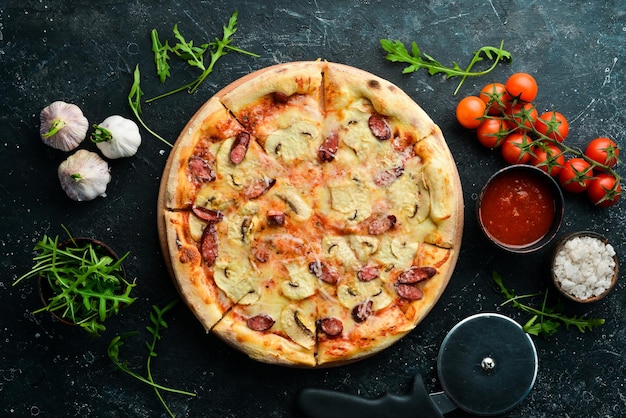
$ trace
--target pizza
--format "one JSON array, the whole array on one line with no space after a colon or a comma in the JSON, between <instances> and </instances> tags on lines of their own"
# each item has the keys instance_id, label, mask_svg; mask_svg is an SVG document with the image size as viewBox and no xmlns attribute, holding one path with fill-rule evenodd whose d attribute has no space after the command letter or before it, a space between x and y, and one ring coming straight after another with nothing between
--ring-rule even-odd
<instances>
[{"instance_id":1,"label":"pizza","mask_svg":"<svg viewBox=\"0 0 626 418\"><path fill-rule=\"evenodd\" d=\"M247 75L216 94L203 105L185 127L168 158L159 193L159 232L166 261L179 293L207 332L211 332L252 358L267 363L301 367L336 366L361 359L387 348L415 328L442 295L454 268L460 246L463 218L462 194L456 166L440 130L419 105L395 85L373 74L341 64L318 61L280 64Z\"/></svg>"}]
</instances>

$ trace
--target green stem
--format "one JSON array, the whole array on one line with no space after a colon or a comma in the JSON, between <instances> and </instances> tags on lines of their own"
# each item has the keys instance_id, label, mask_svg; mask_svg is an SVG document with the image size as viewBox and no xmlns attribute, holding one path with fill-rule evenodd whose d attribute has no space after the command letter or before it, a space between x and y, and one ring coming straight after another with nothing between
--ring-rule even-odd
<instances>
[{"instance_id":1,"label":"green stem","mask_svg":"<svg viewBox=\"0 0 626 418\"><path fill-rule=\"evenodd\" d=\"M55 119L54 119L48 132L41 134L42 137L47 138L52 136L58 133L66 124L66 122L58 118L57 118Z\"/></svg>"},{"instance_id":2,"label":"green stem","mask_svg":"<svg viewBox=\"0 0 626 418\"><path fill-rule=\"evenodd\" d=\"M481 72L471 72L471 68L472 68L474 64L481 60L480 55L482 51L482 48L476 53L468 66L465 71L466 73L462 77L458 85L453 94L456 95L467 77L470 76L479 76L484 75L492 71L496 67L499 62L501 58L503 49L504 42L502 39L496 58L493 63L488 69Z\"/></svg>"}]
</instances>

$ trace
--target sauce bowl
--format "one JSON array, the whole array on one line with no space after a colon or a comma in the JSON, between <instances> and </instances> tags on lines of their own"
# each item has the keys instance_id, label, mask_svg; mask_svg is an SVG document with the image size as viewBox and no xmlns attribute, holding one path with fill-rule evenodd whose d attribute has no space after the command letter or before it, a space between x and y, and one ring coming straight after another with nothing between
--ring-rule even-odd
<instances>
[{"instance_id":1,"label":"sauce bowl","mask_svg":"<svg viewBox=\"0 0 626 418\"><path fill-rule=\"evenodd\" d=\"M561 225L564 211L564 200L560 187L553 178L539 168L524 164L516 164L505 167L493 174L483 187L477 199L476 212L480 227L485 236L498 247L511 253L531 253L544 247L555 237Z\"/></svg>"}]
</instances>

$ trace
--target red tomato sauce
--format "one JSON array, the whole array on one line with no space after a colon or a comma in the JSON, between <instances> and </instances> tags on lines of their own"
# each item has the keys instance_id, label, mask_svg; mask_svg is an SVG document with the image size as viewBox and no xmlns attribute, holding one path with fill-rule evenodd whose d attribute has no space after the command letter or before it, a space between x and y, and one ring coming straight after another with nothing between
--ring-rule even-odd
<instances>
[{"instance_id":1,"label":"red tomato sauce","mask_svg":"<svg viewBox=\"0 0 626 418\"><path fill-rule=\"evenodd\" d=\"M525 172L508 171L493 179L484 192L479 210L480 219L486 231L496 240L503 244L511 246L525 246L535 243L548 233L555 217L555 207L554 198L549 186L542 181L536 174Z\"/></svg>"}]
</instances>

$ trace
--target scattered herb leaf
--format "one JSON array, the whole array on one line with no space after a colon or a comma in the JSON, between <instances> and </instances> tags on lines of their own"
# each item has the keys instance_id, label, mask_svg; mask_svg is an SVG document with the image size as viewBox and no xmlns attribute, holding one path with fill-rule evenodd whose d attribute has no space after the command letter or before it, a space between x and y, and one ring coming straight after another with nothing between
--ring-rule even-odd
<instances>
[{"instance_id":1,"label":"scattered herb leaf","mask_svg":"<svg viewBox=\"0 0 626 418\"><path fill-rule=\"evenodd\" d=\"M169 146L172 147L174 146L169 142L153 131L145 124L141 117L141 97L144 95L140 87L140 74L139 65L136 65L134 72L133 79L133 83L130 90L128 97L128 101L129 105L135 116L142 126L151 134Z\"/></svg>"},{"instance_id":2,"label":"scattered herb leaf","mask_svg":"<svg viewBox=\"0 0 626 418\"><path fill-rule=\"evenodd\" d=\"M193 41L186 41L184 37L180 34L177 24L173 27L173 32L176 38L179 42L171 49L177 56L186 61L192 67L196 67L203 71L206 70L204 63L203 55L209 46L210 45L206 43L198 47L193 45Z\"/></svg>"},{"instance_id":3,"label":"scattered herb leaf","mask_svg":"<svg viewBox=\"0 0 626 418\"><path fill-rule=\"evenodd\" d=\"M512 57L511 53L503 49L503 41L501 42L500 47L484 46L475 52L472 59L467 67L463 69L454 61L451 67L445 66L428 54L421 52L416 42L413 41L411 45L411 53L409 53L404 44L400 40L394 41L387 39L381 39L380 43L383 49L387 52L386 59L392 62L398 62L410 64L402 70L403 74L414 72L422 68L427 69L430 76L440 73L446 74L446 78L457 77L462 77L454 93L456 95L464 81L469 76L479 76L487 74L495 68L500 61L512 62ZM482 71L472 71L473 66L484 59L483 55L494 63L487 69Z\"/></svg>"},{"instance_id":4,"label":"scattered herb leaf","mask_svg":"<svg viewBox=\"0 0 626 418\"><path fill-rule=\"evenodd\" d=\"M507 299L501 306L510 304L521 311L533 315L523 327L524 331L530 334L539 336L540 335L549 336L557 332L560 325L563 323L568 330L571 325L575 327L582 333L595 327L604 325L605 319L587 318L563 315L563 304L559 302L555 306L549 307L547 303L548 301L548 291L541 293L523 295L517 296L513 289L508 289L504 284L502 278L498 273L494 271L491 276L498 288L497 290ZM537 297L543 295L541 308L537 309L521 302L521 299Z\"/></svg>"},{"instance_id":5,"label":"scattered herb leaf","mask_svg":"<svg viewBox=\"0 0 626 418\"><path fill-rule=\"evenodd\" d=\"M127 362L123 362L119 360L119 355L120 347L124 345L124 342L127 338L138 334L138 332L132 332L116 336L111 341L108 347L108 356L118 368L131 376L153 388L158 398L170 416L175 417L162 396L161 391L165 391L195 397L195 393L189 392L160 385L155 382L152 373L152 359L157 357L156 347L157 343L161 338L161 330L168 328L168 324L162 317L175 306L178 301L176 299L171 302L161 309L157 306L153 305L153 310L150 314L150 320L152 325L146 326L146 330L152 335L152 339L146 342L146 346L148 350L148 356L146 362L146 377L132 371L129 367Z\"/></svg>"},{"instance_id":6,"label":"scattered herb leaf","mask_svg":"<svg viewBox=\"0 0 626 418\"><path fill-rule=\"evenodd\" d=\"M194 93L200 85L212 72L217 61L231 51L254 57L259 57L259 55L231 45L232 39L237 30L236 26L238 13L235 11L231 16L227 26L223 26L223 33L222 38L216 38L215 41L203 44L199 47L193 45L193 41L187 41L179 32L177 25L174 26L173 32L178 42L175 46L169 49L180 58L186 60L188 64L201 70L202 72L196 79L191 82L173 90L147 100L146 103L160 99L185 90L190 94ZM210 53L210 60L208 66L205 64L204 55L207 51Z\"/></svg>"},{"instance_id":7,"label":"scattered herb leaf","mask_svg":"<svg viewBox=\"0 0 626 418\"><path fill-rule=\"evenodd\" d=\"M166 41L165 45L161 43L157 30L153 29L151 32L152 48L154 55L154 60L156 67L157 73L161 82L163 84L170 75L170 67L168 61L170 57L168 53L171 49L167 41Z\"/></svg>"},{"instance_id":8,"label":"scattered herb leaf","mask_svg":"<svg viewBox=\"0 0 626 418\"><path fill-rule=\"evenodd\" d=\"M92 242L76 241L65 228L69 238L68 243L59 243L59 237L51 238L46 235L33 247L39 254L33 258L34 265L31 270L14 281L13 285L17 285L26 278L40 277L49 284L52 294L45 306L33 312L34 314L46 311L50 312L67 321L79 326L90 334L96 336L106 329L104 325L105 320L118 312L121 307L130 305L135 299L129 295L135 285L125 281L122 263L129 253L115 260L100 246Z\"/></svg>"}]
</instances>

